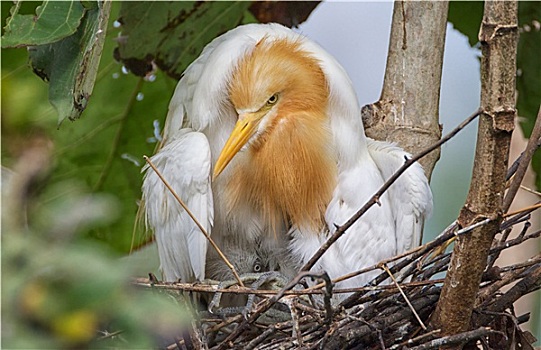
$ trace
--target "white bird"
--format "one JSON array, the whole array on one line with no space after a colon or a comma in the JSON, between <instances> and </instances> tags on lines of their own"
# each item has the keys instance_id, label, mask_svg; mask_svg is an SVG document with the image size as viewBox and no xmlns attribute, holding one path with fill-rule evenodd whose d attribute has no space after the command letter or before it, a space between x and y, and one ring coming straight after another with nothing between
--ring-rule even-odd
<instances>
[{"instance_id":1,"label":"white bird","mask_svg":"<svg viewBox=\"0 0 541 350\"><path fill-rule=\"evenodd\" d=\"M278 270L291 277L317 250L335 230L335 226L346 222L403 163L408 154L393 144L372 140L365 136L357 98L347 74L337 61L317 44L287 28L277 24L251 24L238 27L213 40L187 69L178 84L169 106L162 147L151 159L226 254L234 252L233 262L244 273L252 267L250 262L264 256L271 261L267 268ZM332 279L373 264L419 244L423 221L432 208L432 197L428 182L420 165L416 163L406 171L380 199L381 205L372 207L325 253L312 270L325 270ZM148 226L154 230L165 280L192 281L213 278L231 277L204 237L152 170L147 170L142 188ZM371 276L362 275L339 283L339 287L355 287L366 283Z\"/></svg>"}]
</instances>

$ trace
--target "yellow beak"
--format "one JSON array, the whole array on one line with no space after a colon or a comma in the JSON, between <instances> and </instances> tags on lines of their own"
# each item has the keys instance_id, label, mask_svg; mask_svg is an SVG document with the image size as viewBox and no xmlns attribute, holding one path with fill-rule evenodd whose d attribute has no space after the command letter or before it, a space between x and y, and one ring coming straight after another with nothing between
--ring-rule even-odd
<instances>
[{"instance_id":1,"label":"yellow beak","mask_svg":"<svg viewBox=\"0 0 541 350\"><path fill-rule=\"evenodd\" d=\"M255 133L262 117L261 113L250 113L239 117L239 120L236 124L230 136L220 154L214 168L213 175L213 180L223 171L233 158Z\"/></svg>"}]
</instances>

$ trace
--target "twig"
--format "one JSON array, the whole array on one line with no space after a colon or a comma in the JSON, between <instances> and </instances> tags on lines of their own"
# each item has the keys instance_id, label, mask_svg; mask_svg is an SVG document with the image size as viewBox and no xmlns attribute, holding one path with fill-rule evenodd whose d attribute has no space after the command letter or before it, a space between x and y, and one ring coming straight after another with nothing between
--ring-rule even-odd
<instances>
[{"instance_id":1,"label":"twig","mask_svg":"<svg viewBox=\"0 0 541 350\"><path fill-rule=\"evenodd\" d=\"M380 302L370 304L371 308L367 308L362 312L361 317L366 319L369 318L377 322L381 330L391 327L398 331L398 324L405 319L405 323L401 323L402 332L405 325L410 322L411 311L407 306L403 306L402 303L397 301L400 296L393 295L383 300L377 300ZM361 326L353 323L339 327L334 337L341 338L339 343L358 344L363 337L373 335L372 329L367 326ZM429 290L417 299L411 302L417 310L422 310L431 309L438 298L440 287L433 290ZM349 346L341 346L342 349Z\"/></svg>"},{"instance_id":2,"label":"twig","mask_svg":"<svg viewBox=\"0 0 541 350\"><path fill-rule=\"evenodd\" d=\"M535 204L521 209L513 212L507 213L503 215L504 218L515 215L521 213L529 211L530 212L539 208L541 208L541 202Z\"/></svg>"},{"instance_id":3,"label":"twig","mask_svg":"<svg viewBox=\"0 0 541 350\"><path fill-rule=\"evenodd\" d=\"M385 344L383 340L381 329L378 329L377 327L363 319L362 318L351 315L347 315L346 318L362 323L367 326L374 332L378 335L378 339L380 344L381 349L384 350L386 349Z\"/></svg>"},{"instance_id":4,"label":"twig","mask_svg":"<svg viewBox=\"0 0 541 350\"><path fill-rule=\"evenodd\" d=\"M340 277L339 279L333 280L333 284L338 280L348 279L367 272L378 269L379 264L387 264L401 259L407 257L407 258L392 266L391 271L401 270L402 268L434 248L439 246L443 243L454 237L466 234L478 227L486 224L492 221L491 217L480 222L475 223L467 227L457 230L458 225L451 225L443 232L432 241L390 258L382 260L377 264L351 273ZM355 294L349 297L339 305L345 307L358 297L357 292ZM379 283L386 278L383 278L384 274L383 273L375 279L376 283Z\"/></svg>"},{"instance_id":5,"label":"twig","mask_svg":"<svg viewBox=\"0 0 541 350\"><path fill-rule=\"evenodd\" d=\"M347 222L337 228L333 235L327 240L301 269L301 271L309 271L314 265L336 240L337 240L371 207L378 202L378 200L389 187L412 165L417 161L442 145L449 140L479 115L483 111L479 109L453 130L437 142L406 161L382 186L365 204L362 208L357 211Z\"/></svg>"},{"instance_id":6,"label":"twig","mask_svg":"<svg viewBox=\"0 0 541 350\"><path fill-rule=\"evenodd\" d=\"M100 341L103 340L113 338L116 336L121 334L125 332L121 330L119 331L110 332L106 331L102 331L103 335L97 338L96 340Z\"/></svg>"},{"instance_id":7,"label":"twig","mask_svg":"<svg viewBox=\"0 0 541 350\"><path fill-rule=\"evenodd\" d=\"M232 272L239 285L242 287L245 287L243 283L235 268L223 253L204 228L178 195L170 185L148 157L144 154L143 158L154 171L163 183L172 194L178 202L187 213L199 229L216 251L220 257Z\"/></svg>"},{"instance_id":8,"label":"twig","mask_svg":"<svg viewBox=\"0 0 541 350\"><path fill-rule=\"evenodd\" d=\"M536 191L523 185L521 185L520 188L525 191L535 195L541 197L541 192Z\"/></svg>"},{"instance_id":9,"label":"twig","mask_svg":"<svg viewBox=\"0 0 541 350\"><path fill-rule=\"evenodd\" d=\"M387 342L388 350L395 350L416 345L418 349L437 349L439 345L452 347L462 342L475 339L476 333L462 333L457 336L441 338L441 332L416 333L422 330L417 319L426 320L434 310L442 288L442 279L429 280L435 274L446 269L449 264L450 252L431 261L422 260L429 253L454 237L464 235L481 226L493 222L491 218L484 219L460 230L457 225L452 225L439 235L434 241L388 260L395 262L373 280L370 285L356 288L333 289L332 293L353 293L359 297L351 300L349 304L336 306L333 310L332 323L328 326L322 321L326 314L323 305L305 306L299 303L297 324L292 320L263 326L259 324L259 316L265 312L284 296L323 294L321 282L315 286L292 290L294 286L306 276L316 276L307 271L299 275L285 288L280 291L266 290L254 290L244 287L225 290L222 292L242 295L256 294L265 299L256 306L251 318L247 320L240 314L222 321L215 319L201 320L205 327L204 347L210 348L209 343L216 339L221 339L212 349L239 348L253 348L262 350L295 349L302 343L302 349L381 348L381 338ZM476 304L477 317L472 319L472 328L496 324L492 316L501 309L509 317L514 317L510 308L514 300L541 287L539 273L541 266L541 255L537 255L524 262L499 268L493 276L483 280ZM501 251L541 235L539 230L527 230L530 226L527 222L518 237L492 246L489 255L491 260ZM218 290L218 285L170 283L154 283L154 288L159 288L212 293ZM506 230L522 224L531 215L522 211L507 218L496 231ZM402 278L409 278L412 274L421 281L400 283L397 278L387 284L380 284L390 280L389 273L396 275L399 270ZM481 335L480 341L485 341L486 348L497 346L493 337ZM134 284L145 287L151 286L147 279L137 279ZM405 293L417 316L413 313L409 304L403 303ZM501 288L513 284L509 292L502 294ZM499 328L489 330L485 334L505 334L498 332Z\"/></svg>"},{"instance_id":10,"label":"twig","mask_svg":"<svg viewBox=\"0 0 541 350\"><path fill-rule=\"evenodd\" d=\"M248 319L246 319L238 325L234 332L229 335L218 347L218 349L224 349L228 347L230 342L237 338L244 330L248 325L256 321L259 317L262 314L268 310L285 295L285 292L291 289L298 284L300 280L306 277L321 277L321 274L319 274L308 272L301 272L287 285L279 291L279 293L261 302L256 309L250 316Z\"/></svg>"},{"instance_id":11,"label":"twig","mask_svg":"<svg viewBox=\"0 0 541 350\"><path fill-rule=\"evenodd\" d=\"M417 312L413 307L410 301L398 283L394 276L389 269L386 264L384 264L380 267L387 273L394 283L403 297L423 330L427 330L427 328L419 316Z\"/></svg>"},{"instance_id":12,"label":"twig","mask_svg":"<svg viewBox=\"0 0 541 350\"><path fill-rule=\"evenodd\" d=\"M258 336L250 341L246 346L247 349L253 349L271 335L275 330L275 329L271 327L266 330Z\"/></svg>"},{"instance_id":13,"label":"twig","mask_svg":"<svg viewBox=\"0 0 541 350\"><path fill-rule=\"evenodd\" d=\"M502 207L504 212L508 210L512 203L521 184L528 167L535 152L541 145L541 105L540 107L535 124L525 150L520 157L521 158L515 174L503 202Z\"/></svg>"},{"instance_id":14,"label":"twig","mask_svg":"<svg viewBox=\"0 0 541 350\"><path fill-rule=\"evenodd\" d=\"M533 210L525 211L521 212L512 217L506 218L501 224L500 230L503 231L513 227L515 225L522 222L530 220L531 215L530 214L536 209L531 209Z\"/></svg>"},{"instance_id":15,"label":"twig","mask_svg":"<svg viewBox=\"0 0 541 350\"><path fill-rule=\"evenodd\" d=\"M502 272L514 271L518 269L522 269L523 268L532 266L536 264L541 263L541 254L537 254L537 255L532 257L525 261L517 264L502 268L499 270Z\"/></svg>"},{"instance_id":16,"label":"twig","mask_svg":"<svg viewBox=\"0 0 541 350\"><path fill-rule=\"evenodd\" d=\"M325 317L325 322L328 326L331 323L333 315L333 310L331 304L331 300L333 288L333 284L331 281L330 276L325 272L323 272L319 274L319 278L323 279L325 284L324 297L324 307L326 312Z\"/></svg>"},{"instance_id":17,"label":"twig","mask_svg":"<svg viewBox=\"0 0 541 350\"><path fill-rule=\"evenodd\" d=\"M522 237L518 237L514 239L504 242L501 243L494 247L493 246L490 250L491 255L492 254L516 245L518 245L527 240L539 237L541 234L541 230L539 230Z\"/></svg>"},{"instance_id":18,"label":"twig","mask_svg":"<svg viewBox=\"0 0 541 350\"><path fill-rule=\"evenodd\" d=\"M221 329L226 326L227 326L236 322L239 322L245 317L241 314L239 314L228 318L222 322L219 323L209 329L208 329L206 333L209 334L217 331Z\"/></svg>"},{"instance_id":19,"label":"twig","mask_svg":"<svg viewBox=\"0 0 541 350\"><path fill-rule=\"evenodd\" d=\"M537 290L541 288L541 265L529 268L530 271L527 277L521 280L502 296L497 299L492 305L488 307L488 310L494 312L503 312L508 306L513 304L517 300L524 295L533 291Z\"/></svg>"},{"instance_id":20,"label":"twig","mask_svg":"<svg viewBox=\"0 0 541 350\"><path fill-rule=\"evenodd\" d=\"M459 344L463 344L467 342L487 335L494 332L491 328L485 327L481 327L474 330L461 333L436 339L415 347L410 348L409 350L426 350L439 348L443 346L454 345Z\"/></svg>"},{"instance_id":21,"label":"twig","mask_svg":"<svg viewBox=\"0 0 541 350\"><path fill-rule=\"evenodd\" d=\"M483 300L488 300L489 296L493 295L499 290L503 287L517 280L523 272L523 271L532 266L541 262L541 255L539 254L531 258L527 261L514 266L513 270L507 273L499 280L493 283L486 287L481 289L477 296L476 304L480 305Z\"/></svg>"},{"instance_id":22,"label":"twig","mask_svg":"<svg viewBox=\"0 0 541 350\"><path fill-rule=\"evenodd\" d=\"M401 349L407 346L418 342L425 339L426 338L431 337L441 332L440 328L432 331L425 333L413 338L398 344L392 346L387 350L392 350Z\"/></svg>"}]
</instances>

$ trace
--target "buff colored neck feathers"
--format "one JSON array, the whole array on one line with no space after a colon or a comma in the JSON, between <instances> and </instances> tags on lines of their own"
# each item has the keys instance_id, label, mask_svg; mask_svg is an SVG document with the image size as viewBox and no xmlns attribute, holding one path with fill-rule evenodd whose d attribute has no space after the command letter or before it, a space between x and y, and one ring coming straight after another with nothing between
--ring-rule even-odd
<instances>
[{"instance_id":1,"label":"buff colored neck feathers","mask_svg":"<svg viewBox=\"0 0 541 350\"><path fill-rule=\"evenodd\" d=\"M282 223L289 223L300 228L320 229L324 223L324 215L336 183L337 171L331 147L331 133L326 112L329 92L325 77L317 61L301 49L298 42L289 40L274 41L263 39L241 60L233 73L229 89L230 99L237 110L257 109L274 94L278 94L279 99L276 105L276 112L266 124L264 129L249 146L235 166L227 193L231 212L240 203L248 203L261 212L266 222L276 229Z\"/></svg>"}]
</instances>

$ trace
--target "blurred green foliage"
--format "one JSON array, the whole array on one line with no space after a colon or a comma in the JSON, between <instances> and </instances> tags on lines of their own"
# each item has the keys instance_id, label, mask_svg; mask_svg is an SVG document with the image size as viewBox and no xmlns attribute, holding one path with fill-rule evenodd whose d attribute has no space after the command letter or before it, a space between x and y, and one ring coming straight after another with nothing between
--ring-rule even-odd
<instances>
[{"instance_id":1,"label":"blurred green foliage","mask_svg":"<svg viewBox=\"0 0 541 350\"><path fill-rule=\"evenodd\" d=\"M66 12L49 10L70 6L80 8L79 3L19 2L18 18L2 31L3 35L21 40L2 47L1 131L3 208L2 213L2 280L4 287L2 301L2 343L5 348L154 348L166 345L188 325L187 315L176 299L168 295L136 290L130 286L130 276L142 276L149 271L138 269L133 261L120 258L127 252L144 244L152 238L135 228L142 176L143 155L152 155L156 146L156 136L164 122L168 104L177 81L155 70L143 78L135 76L114 59L113 53L122 37L123 28L117 21L122 3L113 2L95 85L89 102L80 120L58 124L58 113L51 105L52 80L47 85L32 71L24 44L43 44L32 47L33 51L57 46L56 54L65 61L53 63L61 71L69 66L80 65L84 58L75 51L68 57L62 57L62 51L81 48L76 27L72 33L63 30L73 25L72 18L61 18ZM56 36L43 31L52 24L40 22L45 15L57 22L60 32ZM2 24L8 20L13 3L1 2ZM71 104L73 82L67 81L60 86L69 92L64 98ZM47 158L43 164L30 154L37 150L46 152ZM95 12L92 18L82 20L79 26L96 24L100 17ZM84 2L85 12L97 9L96 2ZM38 68L39 73L54 80L55 76ZM215 30L226 30L237 22L225 26L217 25ZM27 20L37 15L38 20L34 26ZM219 33L209 33L205 40L210 40ZM22 21L25 30L19 30L17 21ZM195 50L201 50L207 42L201 42ZM39 176L27 177L33 171L39 171ZM26 179L31 182L22 187L17 186Z\"/></svg>"},{"instance_id":2,"label":"blurred green foliage","mask_svg":"<svg viewBox=\"0 0 541 350\"><path fill-rule=\"evenodd\" d=\"M74 123L66 122L57 128L55 113L47 101L47 85L42 83L28 68L26 49L2 49L2 156L3 164L8 166L28 135L37 132L44 132L54 140L54 170L51 175L51 184L73 178L81 180L94 191L100 191L113 194L118 198L119 219L110 225L92 229L86 234L101 241L105 241L117 251L125 253L144 244L152 238L133 225L136 221L142 176L143 155L152 155L156 145L155 135L164 124L168 103L176 84L175 80L158 70L151 71L143 78L136 77L114 59L114 51L120 43L144 42L177 15L174 11L176 7L193 8L184 18L208 27L198 42L193 36L185 38L190 47L191 56L182 60L184 66L201 51L205 44L219 34L247 19L245 10L249 3L233 7L226 15L220 14L220 20L211 23L208 17L218 11L193 3L160 3L162 16L153 21L148 20L154 16L144 15L157 6L150 3L130 3L125 6L119 2L113 2L101 60L92 97L80 120ZM118 19L131 23L143 14L144 24L124 27ZM40 3L34 3L30 6L23 2L20 13L32 13ZM5 22L9 14L2 2L2 18ZM181 47L183 42L176 39L174 47ZM51 199L45 196L41 199L45 205ZM52 198L61 194L49 193ZM217 4L222 11L223 4Z\"/></svg>"},{"instance_id":3,"label":"blurred green foliage","mask_svg":"<svg viewBox=\"0 0 541 350\"><path fill-rule=\"evenodd\" d=\"M79 180L66 180L50 185L48 179L51 144L45 135L37 135L27 139L27 145L23 147L12 171L2 169L2 201L6 206L2 212L2 344L4 348L51 348L154 348L167 340L174 341L173 336L191 324L188 315L173 297L156 292L137 290L130 284L130 278L138 273L131 265L121 259L108 247L101 243L82 238L90 229L109 225L118 219L117 199L110 194L94 193ZM51 199L50 192L60 194ZM44 206L43 197L50 198Z\"/></svg>"},{"instance_id":4,"label":"blurred green foliage","mask_svg":"<svg viewBox=\"0 0 541 350\"><path fill-rule=\"evenodd\" d=\"M29 70L27 49L23 48L2 48L2 111L2 192L8 193L3 197L2 214L2 343L4 348L154 348L176 335L189 323L182 307L170 296L136 290L130 286L130 276L143 276L147 271L135 270L132 265L120 258L119 252L126 252L131 248L141 177L142 154L152 154L156 143L146 141L154 134L153 120L163 121L175 82L157 72L154 82L122 73L122 66L113 60L114 39L120 30L113 26L114 14L109 21L109 30L92 99L81 120L57 127L57 114L48 101L48 86ZM51 148L44 175L27 190L14 197L9 178L20 180L25 170L21 163L33 163L33 159L22 159L35 139L46 139ZM32 13L39 3L23 3L22 13ZM8 16L11 3L2 2L2 21ZM149 237L139 234L133 244L138 244ZM121 4L113 3L113 13L117 13ZM16 198L25 196L25 204L21 205Z\"/></svg>"},{"instance_id":5,"label":"blurred green foliage","mask_svg":"<svg viewBox=\"0 0 541 350\"><path fill-rule=\"evenodd\" d=\"M140 192L142 155L153 153L155 143L146 141L154 135L153 120L159 120L162 126L169 100L176 82L158 71L152 80L145 80L123 72L122 66L113 59L113 51L116 45L115 38L121 30L112 26L121 4L113 2L113 10L95 88L91 100L81 119L73 123L64 123L58 129L54 111L47 101L47 86L28 69L26 49L2 49L2 156L3 164L8 166L27 137L36 132L44 132L54 140L54 158L55 168L51 176L51 185L67 179L81 179L90 189L114 194L118 199L119 220L107 226L92 229L87 234L106 242L121 253L131 249L134 224ZM44 204L61 193L50 192L50 197L44 196L41 200ZM143 234L139 234L133 242L136 246L147 239Z\"/></svg>"}]
</instances>

